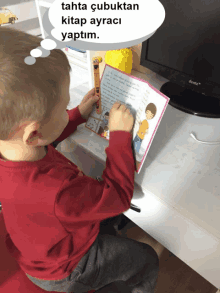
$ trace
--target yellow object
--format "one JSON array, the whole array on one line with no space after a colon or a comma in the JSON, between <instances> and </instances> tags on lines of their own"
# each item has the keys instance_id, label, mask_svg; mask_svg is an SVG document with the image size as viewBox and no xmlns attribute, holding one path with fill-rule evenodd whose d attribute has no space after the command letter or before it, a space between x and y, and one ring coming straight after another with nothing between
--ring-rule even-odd
<instances>
[{"instance_id":1,"label":"yellow object","mask_svg":"<svg viewBox=\"0 0 220 293\"><path fill-rule=\"evenodd\" d=\"M139 128L139 132L138 130L137 134L139 137L140 138L143 140L145 135L146 130L149 128L149 122L148 124L147 120L143 120Z\"/></svg>"},{"instance_id":2,"label":"yellow object","mask_svg":"<svg viewBox=\"0 0 220 293\"><path fill-rule=\"evenodd\" d=\"M99 60L98 61L100 64L102 61L102 57L93 57L92 60L93 61Z\"/></svg>"},{"instance_id":3,"label":"yellow object","mask_svg":"<svg viewBox=\"0 0 220 293\"><path fill-rule=\"evenodd\" d=\"M13 14L9 9L2 7L4 8L0 8L0 27L1 25L1 24L5 24L9 23L14 24L16 19L17 21L18 19L15 14Z\"/></svg>"},{"instance_id":4,"label":"yellow object","mask_svg":"<svg viewBox=\"0 0 220 293\"><path fill-rule=\"evenodd\" d=\"M126 72L124 73L130 74L132 69L132 50L127 48L123 49L117 50L111 50L106 52L105 57L105 63L120 70Z\"/></svg>"}]
</instances>

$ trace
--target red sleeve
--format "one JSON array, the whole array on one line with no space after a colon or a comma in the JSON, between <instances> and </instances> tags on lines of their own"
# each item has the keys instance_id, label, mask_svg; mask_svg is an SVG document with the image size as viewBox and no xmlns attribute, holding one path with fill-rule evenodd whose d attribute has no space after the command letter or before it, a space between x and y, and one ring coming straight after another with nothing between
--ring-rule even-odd
<instances>
[{"instance_id":1,"label":"red sleeve","mask_svg":"<svg viewBox=\"0 0 220 293\"><path fill-rule=\"evenodd\" d=\"M102 175L103 181L100 182L87 176L79 177L70 176L66 178L57 196L55 204L55 213L65 228L71 231L71 225L80 222L101 220L111 217L113 217L129 209L131 200L133 196L134 186L134 181L135 163L131 145L132 141L132 137L130 133L123 131L110 132L109 146L105 149L107 156L106 163L106 167Z\"/></svg>"},{"instance_id":2,"label":"red sleeve","mask_svg":"<svg viewBox=\"0 0 220 293\"><path fill-rule=\"evenodd\" d=\"M57 142L61 142L62 141L72 134L77 128L77 126L81 124L86 122L87 120L83 118L82 117L78 108L78 106L70 110L66 110L69 116L69 122L68 124L62 133L59 138L56 139Z\"/></svg>"}]
</instances>

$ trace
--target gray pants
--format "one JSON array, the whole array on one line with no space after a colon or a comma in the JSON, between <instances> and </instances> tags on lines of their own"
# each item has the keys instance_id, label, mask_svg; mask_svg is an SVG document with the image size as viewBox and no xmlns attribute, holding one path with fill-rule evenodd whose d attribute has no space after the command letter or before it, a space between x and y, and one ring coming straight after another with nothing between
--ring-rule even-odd
<instances>
[{"instance_id":1,"label":"gray pants","mask_svg":"<svg viewBox=\"0 0 220 293\"><path fill-rule=\"evenodd\" d=\"M159 270L159 260L157 255L153 248L146 244L127 238L119 236L115 236L112 225L118 217L106 219L100 223L100 232L98 236L87 253L82 258L75 269L67 278L57 281L47 281L34 278L26 274L29 279L36 285L46 291L83 293L92 290L97 290L106 287L106 292L113 293L115 288L115 293L120 291L120 281L124 281L126 285L130 288L132 293L153 293L155 288ZM60 142L54 142L53 144L55 149ZM108 292L106 285L110 284ZM112 283L118 281L116 286ZM113 234L112 236L105 233Z\"/></svg>"},{"instance_id":2,"label":"gray pants","mask_svg":"<svg viewBox=\"0 0 220 293\"><path fill-rule=\"evenodd\" d=\"M155 288L159 269L159 260L157 255L153 248L146 244L124 237L105 234L99 234L95 241L87 253L80 261L72 273L65 279L57 281L48 281L36 279L28 275L27 276L34 284L47 291L49 291L83 293L93 289L93 290L97 290L115 281L124 281L125 283L130 289L132 293L153 293Z\"/></svg>"}]
</instances>

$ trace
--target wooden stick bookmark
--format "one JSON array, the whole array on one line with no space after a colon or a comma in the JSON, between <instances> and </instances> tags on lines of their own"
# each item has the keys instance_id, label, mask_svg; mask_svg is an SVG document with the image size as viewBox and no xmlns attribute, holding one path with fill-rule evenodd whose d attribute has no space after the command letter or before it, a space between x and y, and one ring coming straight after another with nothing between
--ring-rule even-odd
<instances>
[{"instance_id":1,"label":"wooden stick bookmark","mask_svg":"<svg viewBox=\"0 0 220 293\"><path fill-rule=\"evenodd\" d=\"M96 103L96 112L97 114L101 114L102 113L101 102L101 97L100 86L99 69L99 63L103 62L101 57L93 57L92 62L93 60L94 76L95 91L95 95L98 96L99 96L99 100Z\"/></svg>"}]
</instances>

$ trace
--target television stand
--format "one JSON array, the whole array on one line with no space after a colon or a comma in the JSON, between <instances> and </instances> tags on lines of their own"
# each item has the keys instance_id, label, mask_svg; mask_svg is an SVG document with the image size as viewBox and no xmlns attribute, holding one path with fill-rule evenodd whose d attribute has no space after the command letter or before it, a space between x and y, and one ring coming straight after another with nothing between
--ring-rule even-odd
<instances>
[{"instance_id":1,"label":"television stand","mask_svg":"<svg viewBox=\"0 0 220 293\"><path fill-rule=\"evenodd\" d=\"M175 108L186 113L193 115L210 118L220 118L220 98L215 97L211 96L207 96L203 94L198 93L190 89L185 88L177 84L171 82L167 82L161 86L160 91L164 94L170 98L169 104Z\"/></svg>"}]
</instances>

